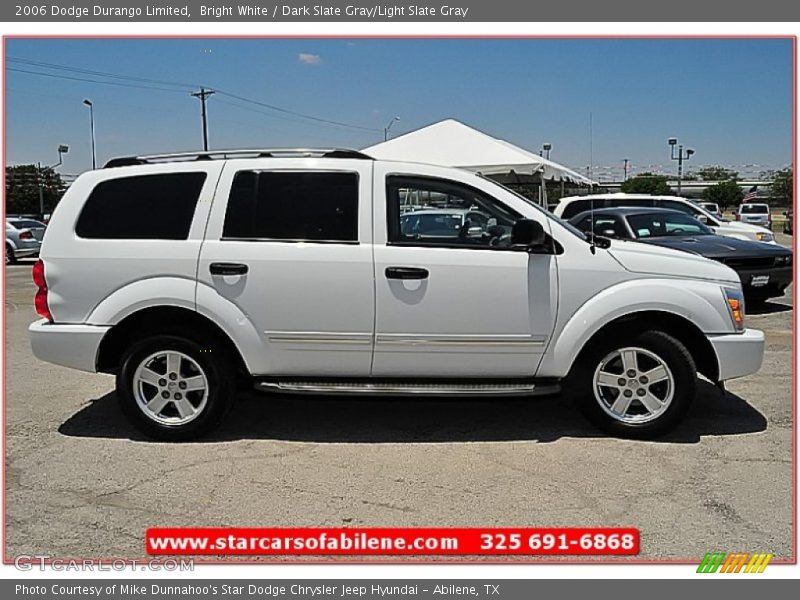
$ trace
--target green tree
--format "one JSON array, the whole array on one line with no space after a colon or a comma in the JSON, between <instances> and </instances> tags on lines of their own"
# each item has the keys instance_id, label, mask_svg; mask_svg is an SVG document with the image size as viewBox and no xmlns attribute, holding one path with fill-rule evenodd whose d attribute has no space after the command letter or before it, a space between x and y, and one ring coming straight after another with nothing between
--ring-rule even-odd
<instances>
[{"instance_id":1,"label":"green tree","mask_svg":"<svg viewBox=\"0 0 800 600\"><path fill-rule=\"evenodd\" d=\"M731 180L735 181L739 179L739 173L733 170L727 169L721 166L707 166L694 171L694 173L700 180L707 181L726 181Z\"/></svg>"},{"instance_id":2,"label":"green tree","mask_svg":"<svg viewBox=\"0 0 800 600\"><path fill-rule=\"evenodd\" d=\"M632 193L656 195L667 195L671 194L671 190L667 182L668 177L651 173L641 173L623 182L621 186L621 192L626 193Z\"/></svg>"},{"instance_id":3,"label":"green tree","mask_svg":"<svg viewBox=\"0 0 800 600\"><path fill-rule=\"evenodd\" d=\"M771 186L770 190L771 196L778 204L787 205L791 206L793 202L793 175L791 167L787 167L776 171L772 171L768 174L771 181Z\"/></svg>"},{"instance_id":4,"label":"green tree","mask_svg":"<svg viewBox=\"0 0 800 600\"><path fill-rule=\"evenodd\" d=\"M66 187L60 175L50 168L46 167L39 169L36 164L6 166L6 213L11 214L21 213L26 214L40 214L40 187L41 187L44 204L44 213L51 212L62 196Z\"/></svg>"},{"instance_id":5,"label":"green tree","mask_svg":"<svg viewBox=\"0 0 800 600\"><path fill-rule=\"evenodd\" d=\"M722 208L738 205L742 200L744 193L740 186L734 180L726 180L705 188L702 195L705 200L716 203Z\"/></svg>"}]
</instances>

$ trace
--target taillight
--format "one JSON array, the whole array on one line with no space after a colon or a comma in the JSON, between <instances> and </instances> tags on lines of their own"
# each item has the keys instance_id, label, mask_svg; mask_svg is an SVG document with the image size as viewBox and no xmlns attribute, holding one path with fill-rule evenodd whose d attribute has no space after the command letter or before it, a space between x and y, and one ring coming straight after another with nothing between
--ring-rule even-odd
<instances>
[{"instance_id":1,"label":"taillight","mask_svg":"<svg viewBox=\"0 0 800 600\"><path fill-rule=\"evenodd\" d=\"M22 240L30 240L34 238L33 234L29 231L22 231L19 235L19 239Z\"/></svg>"},{"instance_id":2,"label":"taillight","mask_svg":"<svg viewBox=\"0 0 800 600\"><path fill-rule=\"evenodd\" d=\"M33 280L38 289L35 295L34 303L36 311L41 317L45 318L51 322L55 321L49 309L48 302L48 290L46 281L43 261L40 259L34 264L32 272Z\"/></svg>"},{"instance_id":3,"label":"taillight","mask_svg":"<svg viewBox=\"0 0 800 600\"><path fill-rule=\"evenodd\" d=\"M738 213L736 213L735 218L736 216L736 221L740 221L741 219L741 215Z\"/></svg>"}]
</instances>

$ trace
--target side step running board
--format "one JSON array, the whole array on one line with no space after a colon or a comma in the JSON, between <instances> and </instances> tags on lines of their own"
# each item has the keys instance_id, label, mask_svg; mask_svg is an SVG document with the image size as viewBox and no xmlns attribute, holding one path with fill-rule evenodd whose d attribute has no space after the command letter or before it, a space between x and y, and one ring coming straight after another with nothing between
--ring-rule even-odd
<instances>
[{"instance_id":1,"label":"side step running board","mask_svg":"<svg viewBox=\"0 0 800 600\"><path fill-rule=\"evenodd\" d=\"M256 389L263 391L299 394L354 395L401 396L405 395L458 396L522 396L558 394L561 387L556 383L550 382L539 384L529 381L513 383L452 383L398 382L310 381L278 381L260 381L255 384Z\"/></svg>"}]
</instances>

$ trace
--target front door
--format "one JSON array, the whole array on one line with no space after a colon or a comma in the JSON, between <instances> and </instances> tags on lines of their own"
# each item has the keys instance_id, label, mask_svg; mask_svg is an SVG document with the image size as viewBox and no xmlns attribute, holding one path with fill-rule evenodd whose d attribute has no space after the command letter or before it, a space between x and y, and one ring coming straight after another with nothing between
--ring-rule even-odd
<instances>
[{"instance_id":1,"label":"front door","mask_svg":"<svg viewBox=\"0 0 800 600\"><path fill-rule=\"evenodd\" d=\"M533 377L552 327L556 273L554 257L510 249L511 226L521 216L488 193L470 185L446 179L390 172L392 167L378 164L375 169L375 238L376 330L372 375L376 377L449 377L466 378Z\"/></svg>"}]
</instances>

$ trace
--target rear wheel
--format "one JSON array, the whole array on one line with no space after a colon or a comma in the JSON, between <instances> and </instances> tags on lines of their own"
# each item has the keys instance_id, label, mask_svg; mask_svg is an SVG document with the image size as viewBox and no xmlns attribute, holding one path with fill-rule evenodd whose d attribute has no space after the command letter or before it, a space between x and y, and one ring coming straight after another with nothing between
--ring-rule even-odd
<instances>
[{"instance_id":1,"label":"rear wheel","mask_svg":"<svg viewBox=\"0 0 800 600\"><path fill-rule=\"evenodd\" d=\"M643 438L657 437L673 429L684 417L695 395L696 387L696 369L692 357L680 341L662 332L647 331L617 341L600 343L580 358L570 377L569 387L584 415L598 427L620 437Z\"/></svg>"},{"instance_id":2,"label":"rear wheel","mask_svg":"<svg viewBox=\"0 0 800 600\"><path fill-rule=\"evenodd\" d=\"M209 352L209 346L184 337L169 335L156 335L142 340L135 344L123 355L121 368L117 376L117 397L123 412L140 430L152 437L168 441L181 441L199 437L218 425L230 406L235 392L234 368L225 355Z\"/></svg>"},{"instance_id":3,"label":"rear wheel","mask_svg":"<svg viewBox=\"0 0 800 600\"><path fill-rule=\"evenodd\" d=\"M5 249L5 264L7 265L12 264L16 262L16 256L13 248L8 244L6 244Z\"/></svg>"}]
</instances>

